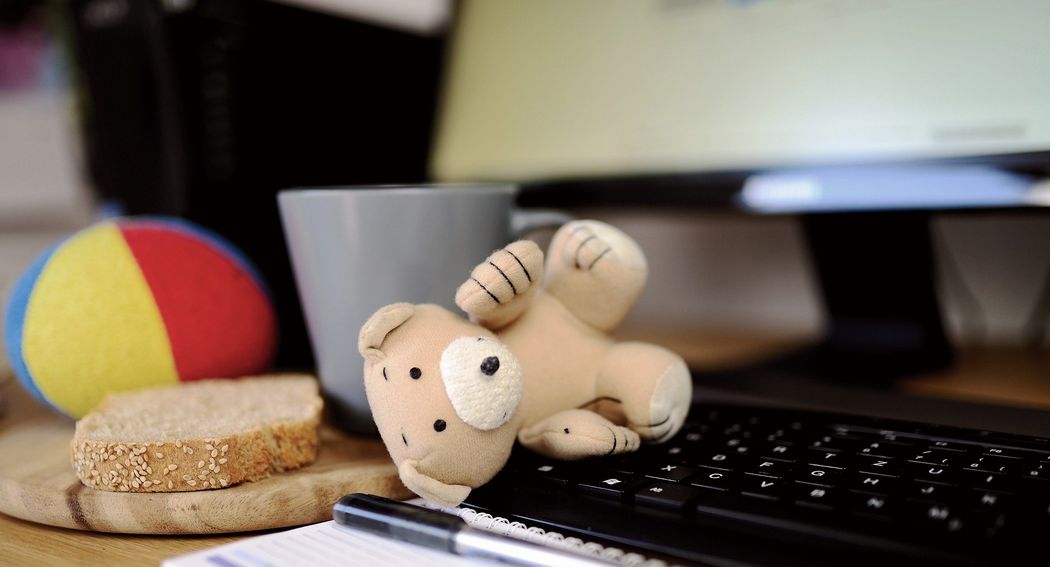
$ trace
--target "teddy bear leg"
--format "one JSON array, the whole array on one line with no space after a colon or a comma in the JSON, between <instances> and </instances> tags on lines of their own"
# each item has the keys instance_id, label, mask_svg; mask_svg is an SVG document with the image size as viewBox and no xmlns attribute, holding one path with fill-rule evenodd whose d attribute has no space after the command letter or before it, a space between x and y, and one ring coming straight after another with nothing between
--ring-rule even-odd
<instances>
[{"instance_id":1,"label":"teddy bear leg","mask_svg":"<svg viewBox=\"0 0 1050 567\"><path fill-rule=\"evenodd\" d=\"M640 247L628 236L617 228L598 221L585 220L569 222L555 234L548 251L546 290L558 299L574 315L597 330L609 331L619 324L636 301L644 286L648 271L646 259Z\"/></svg>"},{"instance_id":2,"label":"teddy bear leg","mask_svg":"<svg viewBox=\"0 0 1050 567\"><path fill-rule=\"evenodd\" d=\"M473 269L469 278L458 288L455 298L456 304L480 324L492 330L497 330L516 320L526 309L544 277L544 254L534 242L524 240L513 243L491 254L488 258Z\"/></svg>"},{"instance_id":3,"label":"teddy bear leg","mask_svg":"<svg viewBox=\"0 0 1050 567\"><path fill-rule=\"evenodd\" d=\"M692 385L691 376L685 363L679 356L661 347L649 343L617 343L610 350L605 359L596 384L596 393L601 398L611 399L619 402L618 409L622 414L628 427L639 434L644 441L658 443L668 440L678 432L685 420L692 400Z\"/></svg>"},{"instance_id":4,"label":"teddy bear leg","mask_svg":"<svg viewBox=\"0 0 1050 567\"><path fill-rule=\"evenodd\" d=\"M637 450L640 444L639 435L630 429L616 425L603 417L591 411L580 409L573 409L560 412L522 430L518 435L518 439L521 444L538 453L562 460L576 460L590 457L625 453Z\"/></svg>"}]
</instances>

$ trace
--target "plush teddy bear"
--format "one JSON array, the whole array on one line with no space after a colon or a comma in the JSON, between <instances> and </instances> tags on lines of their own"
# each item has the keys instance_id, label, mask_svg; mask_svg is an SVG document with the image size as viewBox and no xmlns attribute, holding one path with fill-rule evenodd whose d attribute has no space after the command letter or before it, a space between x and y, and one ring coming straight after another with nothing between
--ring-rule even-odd
<instances>
[{"instance_id":1,"label":"plush teddy bear","mask_svg":"<svg viewBox=\"0 0 1050 567\"><path fill-rule=\"evenodd\" d=\"M456 304L470 315L471 322L436 305L395 304L380 309L361 328L358 347L365 359L365 387L375 423L405 485L420 496L448 506L459 505L471 491L494 477L507 461L515 440L540 454L567 460L635 451L641 442L659 443L673 437L684 422L691 400L691 378L682 359L664 348L640 342L616 342L606 335L621 322L639 295L647 277L647 262L638 244L616 228L596 221L575 221L562 227L553 238L545 268L543 252L531 241L513 242L478 265L456 293Z\"/></svg>"}]
</instances>

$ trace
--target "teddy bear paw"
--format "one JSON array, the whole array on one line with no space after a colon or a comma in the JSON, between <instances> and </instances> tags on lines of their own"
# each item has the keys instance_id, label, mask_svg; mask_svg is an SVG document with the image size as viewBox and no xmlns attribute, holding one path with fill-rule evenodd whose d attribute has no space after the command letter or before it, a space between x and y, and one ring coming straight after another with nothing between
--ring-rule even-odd
<instances>
[{"instance_id":1,"label":"teddy bear paw","mask_svg":"<svg viewBox=\"0 0 1050 567\"><path fill-rule=\"evenodd\" d=\"M533 241L521 240L513 243L493 253L483 262L474 268L470 277L461 285L456 294L456 304L466 312L481 316L513 301L541 283L543 275L543 253Z\"/></svg>"},{"instance_id":2,"label":"teddy bear paw","mask_svg":"<svg viewBox=\"0 0 1050 567\"><path fill-rule=\"evenodd\" d=\"M574 268L587 271L592 270L601 263L618 263L632 270L645 270L647 266L644 255L636 243L625 234L610 225L595 221L575 221L565 227L567 234L562 243L561 257Z\"/></svg>"},{"instance_id":3,"label":"teddy bear paw","mask_svg":"<svg viewBox=\"0 0 1050 567\"><path fill-rule=\"evenodd\" d=\"M650 401L650 423L636 424L631 426L646 442L656 444L664 442L674 436L683 426L688 413L692 397L692 386L690 373L684 362L679 359L673 362L657 383Z\"/></svg>"},{"instance_id":4,"label":"teddy bear paw","mask_svg":"<svg viewBox=\"0 0 1050 567\"><path fill-rule=\"evenodd\" d=\"M641 438L637 433L629 428L611 424L597 423L589 423L576 426L569 435L573 436L585 454L590 456L613 455L632 452L640 448Z\"/></svg>"}]
</instances>

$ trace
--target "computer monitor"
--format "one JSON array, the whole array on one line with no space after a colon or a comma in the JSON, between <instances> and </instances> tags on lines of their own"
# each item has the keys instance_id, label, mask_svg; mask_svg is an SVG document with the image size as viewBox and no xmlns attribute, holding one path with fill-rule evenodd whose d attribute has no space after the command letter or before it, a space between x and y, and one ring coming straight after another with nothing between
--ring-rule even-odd
<instances>
[{"instance_id":1,"label":"computer monitor","mask_svg":"<svg viewBox=\"0 0 1050 567\"><path fill-rule=\"evenodd\" d=\"M1044 0L660 0L507 0L492 2L466 0L459 11L432 169L436 178L447 180L487 178L534 182L567 179L766 170L786 167L1038 154L1050 150L1050 38L1050 4Z\"/></svg>"},{"instance_id":2,"label":"computer monitor","mask_svg":"<svg viewBox=\"0 0 1050 567\"><path fill-rule=\"evenodd\" d=\"M851 211L852 215L805 215L802 222L824 297L828 331L817 365L836 373L844 366L878 375L896 375L943 366L952 358L936 299L928 219L931 210L1029 206L1039 202L1032 180L1050 165L1050 2L1043 0L519 0L463 0L457 18L430 171L439 181L508 180L525 183L524 203L551 205L674 204L714 205L764 213Z\"/></svg>"}]
</instances>

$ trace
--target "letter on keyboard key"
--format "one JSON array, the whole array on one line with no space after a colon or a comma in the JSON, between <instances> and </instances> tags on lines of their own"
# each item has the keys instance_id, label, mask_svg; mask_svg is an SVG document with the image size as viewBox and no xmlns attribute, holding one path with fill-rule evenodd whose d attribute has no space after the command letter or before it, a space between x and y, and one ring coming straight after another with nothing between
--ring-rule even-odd
<instances>
[{"instance_id":1,"label":"letter on keyboard key","mask_svg":"<svg viewBox=\"0 0 1050 567\"><path fill-rule=\"evenodd\" d=\"M722 452L712 452L703 454L697 459L696 464L707 467L715 468L728 471L738 468L740 458L727 451Z\"/></svg>"},{"instance_id":2,"label":"letter on keyboard key","mask_svg":"<svg viewBox=\"0 0 1050 567\"><path fill-rule=\"evenodd\" d=\"M683 465L671 463L666 463L654 469L651 469L646 472L645 476L651 479L661 480L669 482L680 482L686 478L696 473L697 469Z\"/></svg>"},{"instance_id":3,"label":"letter on keyboard key","mask_svg":"<svg viewBox=\"0 0 1050 567\"><path fill-rule=\"evenodd\" d=\"M786 474L789 466L784 463L769 459L760 458L747 461L742 469L746 473L778 478L783 478Z\"/></svg>"},{"instance_id":4,"label":"letter on keyboard key","mask_svg":"<svg viewBox=\"0 0 1050 567\"><path fill-rule=\"evenodd\" d=\"M991 492L987 492L976 490L969 495L968 502L968 506L972 509L987 512L1002 512L1006 510L1010 502L1010 496L1005 494Z\"/></svg>"},{"instance_id":5,"label":"letter on keyboard key","mask_svg":"<svg viewBox=\"0 0 1050 567\"><path fill-rule=\"evenodd\" d=\"M809 464L826 468L832 468L841 470L845 468L848 458L846 454L815 450L808 450L805 456L805 462Z\"/></svg>"},{"instance_id":6,"label":"letter on keyboard key","mask_svg":"<svg viewBox=\"0 0 1050 567\"><path fill-rule=\"evenodd\" d=\"M704 467L700 467L700 473L689 479L690 484L706 489L723 492L729 490L733 483L732 473L729 471Z\"/></svg>"},{"instance_id":7,"label":"letter on keyboard key","mask_svg":"<svg viewBox=\"0 0 1050 567\"><path fill-rule=\"evenodd\" d=\"M913 463L908 463L907 468L908 473L914 480L933 483L948 484L955 484L955 476L950 468L944 466Z\"/></svg>"},{"instance_id":8,"label":"letter on keyboard key","mask_svg":"<svg viewBox=\"0 0 1050 567\"><path fill-rule=\"evenodd\" d=\"M910 522L937 531L949 533L962 533L964 529L969 527L969 518L965 518L956 512L955 508L943 503L915 502L907 504L905 519Z\"/></svg>"},{"instance_id":9,"label":"letter on keyboard key","mask_svg":"<svg viewBox=\"0 0 1050 567\"><path fill-rule=\"evenodd\" d=\"M856 468L859 472L884 476L897 477L900 473L900 467L896 459L858 455L855 462Z\"/></svg>"},{"instance_id":10,"label":"letter on keyboard key","mask_svg":"<svg viewBox=\"0 0 1050 567\"><path fill-rule=\"evenodd\" d=\"M772 500L778 500L782 497L784 489L784 482L778 479L761 476L757 476L745 474L741 482L741 494L745 496L754 497Z\"/></svg>"},{"instance_id":11,"label":"letter on keyboard key","mask_svg":"<svg viewBox=\"0 0 1050 567\"><path fill-rule=\"evenodd\" d=\"M890 519L897 511L898 505L895 499L885 495L860 493L851 491L848 499L850 511L855 514L883 519Z\"/></svg>"},{"instance_id":12,"label":"letter on keyboard key","mask_svg":"<svg viewBox=\"0 0 1050 567\"><path fill-rule=\"evenodd\" d=\"M637 506L657 508L680 512L694 500L698 499L703 494L697 489L692 487L660 481L651 481L643 484L634 491L634 501Z\"/></svg>"},{"instance_id":13,"label":"letter on keyboard key","mask_svg":"<svg viewBox=\"0 0 1050 567\"><path fill-rule=\"evenodd\" d=\"M795 461L799 458L800 450L790 444L773 442L763 446L759 452L763 458L791 462Z\"/></svg>"},{"instance_id":14,"label":"letter on keyboard key","mask_svg":"<svg viewBox=\"0 0 1050 567\"><path fill-rule=\"evenodd\" d=\"M838 503L840 496L838 489L829 487L817 486L796 483L793 488L794 494L794 499L797 504L810 508L829 510L833 509Z\"/></svg>"},{"instance_id":15,"label":"letter on keyboard key","mask_svg":"<svg viewBox=\"0 0 1050 567\"><path fill-rule=\"evenodd\" d=\"M895 492L896 482L893 478L861 473L853 477L850 488L855 491L876 494L889 494Z\"/></svg>"},{"instance_id":16,"label":"letter on keyboard key","mask_svg":"<svg viewBox=\"0 0 1050 567\"><path fill-rule=\"evenodd\" d=\"M806 466L798 470L795 474L795 480L799 482L813 484L828 486L834 486L841 480L842 472L838 470L812 466Z\"/></svg>"},{"instance_id":17,"label":"letter on keyboard key","mask_svg":"<svg viewBox=\"0 0 1050 567\"><path fill-rule=\"evenodd\" d=\"M904 495L907 499L922 501L950 501L957 497L958 493L958 489L954 487L941 484L937 484L919 481L913 481L905 485Z\"/></svg>"}]
</instances>

